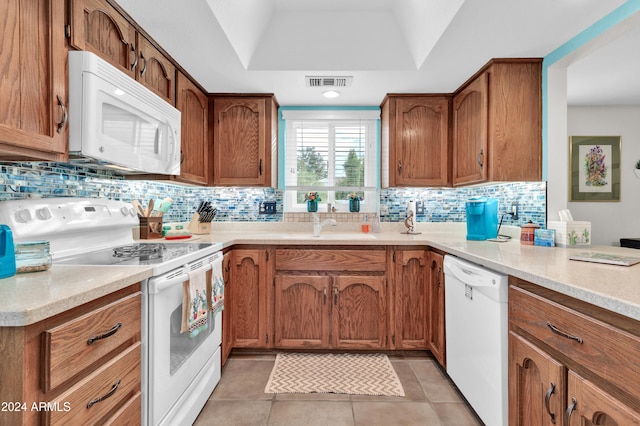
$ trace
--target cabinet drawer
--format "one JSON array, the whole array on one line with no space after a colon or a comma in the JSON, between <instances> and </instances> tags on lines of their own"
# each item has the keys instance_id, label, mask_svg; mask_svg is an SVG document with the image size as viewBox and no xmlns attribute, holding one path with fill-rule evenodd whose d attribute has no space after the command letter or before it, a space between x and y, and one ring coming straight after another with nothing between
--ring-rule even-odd
<instances>
[{"instance_id":1,"label":"cabinet drawer","mask_svg":"<svg viewBox=\"0 0 640 426\"><path fill-rule=\"evenodd\" d=\"M44 332L43 341L43 357L42 388L46 392L63 383L111 352L125 344L131 344L140 340L141 324L141 299L140 292L132 295L81 316Z\"/></svg>"},{"instance_id":2,"label":"cabinet drawer","mask_svg":"<svg viewBox=\"0 0 640 426\"><path fill-rule=\"evenodd\" d=\"M386 267L386 250L344 250L340 249L322 250L286 249L276 250L276 270L303 271L363 271L367 272L380 271L385 271Z\"/></svg>"},{"instance_id":3,"label":"cabinet drawer","mask_svg":"<svg viewBox=\"0 0 640 426\"><path fill-rule=\"evenodd\" d=\"M141 343L136 343L131 346L55 399L52 403L60 409L47 412L49 416L47 425L87 424L101 422L104 417L118 407L124 406L141 391ZM64 407L71 408L65 411Z\"/></svg>"},{"instance_id":4,"label":"cabinet drawer","mask_svg":"<svg viewBox=\"0 0 640 426\"><path fill-rule=\"evenodd\" d=\"M589 371L633 395L640 395L640 376L637 369L640 364L640 337L606 322L606 313L603 312L603 318L596 318L539 295L518 287L509 286L509 328L517 333L520 329L543 342L562 356L568 358L572 368ZM577 307L579 301L573 299L572 304Z\"/></svg>"}]
</instances>

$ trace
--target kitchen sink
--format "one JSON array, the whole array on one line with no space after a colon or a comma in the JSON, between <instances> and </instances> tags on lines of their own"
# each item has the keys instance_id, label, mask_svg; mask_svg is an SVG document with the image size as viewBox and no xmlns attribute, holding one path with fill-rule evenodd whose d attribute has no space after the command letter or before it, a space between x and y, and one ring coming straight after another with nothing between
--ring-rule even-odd
<instances>
[{"instance_id":1,"label":"kitchen sink","mask_svg":"<svg viewBox=\"0 0 640 426\"><path fill-rule=\"evenodd\" d=\"M361 240L372 240L376 238L375 236L371 234L354 232L342 233L323 233L318 237L313 237L311 233L302 232L300 233L290 233L280 234L280 239L305 240L333 240L338 241Z\"/></svg>"}]
</instances>

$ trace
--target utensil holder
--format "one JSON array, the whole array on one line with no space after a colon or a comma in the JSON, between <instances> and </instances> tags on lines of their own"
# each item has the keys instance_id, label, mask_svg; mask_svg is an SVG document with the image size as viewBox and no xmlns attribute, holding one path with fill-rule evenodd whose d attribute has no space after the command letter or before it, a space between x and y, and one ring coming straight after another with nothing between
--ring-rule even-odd
<instances>
[{"instance_id":1,"label":"utensil holder","mask_svg":"<svg viewBox=\"0 0 640 426\"><path fill-rule=\"evenodd\" d=\"M192 217L189 224L187 228L192 234L200 235L205 234L211 234L211 222L199 222L200 215L196 212Z\"/></svg>"},{"instance_id":2,"label":"utensil holder","mask_svg":"<svg viewBox=\"0 0 640 426\"><path fill-rule=\"evenodd\" d=\"M140 239L153 239L162 238L162 217L158 216L151 217L140 217Z\"/></svg>"}]
</instances>

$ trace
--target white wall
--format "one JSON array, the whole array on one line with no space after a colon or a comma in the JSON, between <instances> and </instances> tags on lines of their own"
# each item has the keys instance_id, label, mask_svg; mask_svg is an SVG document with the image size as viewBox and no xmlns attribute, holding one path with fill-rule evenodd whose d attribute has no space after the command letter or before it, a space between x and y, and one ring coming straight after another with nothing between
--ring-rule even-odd
<instances>
[{"instance_id":1,"label":"white wall","mask_svg":"<svg viewBox=\"0 0 640 426\"><path fill-rule=\"evenodd\" d=\"M567 204L575 220L584 220L592 222L592 243L596 245L619 245L619 239L623 237L640 238L640 179L636 178L633 171L635 164L640 158L640 106L592 106L588 107L569 107L567 115L568 124L567 128L569 136L621 136L621 202L571 202Z\"/></svg>"}]
</instances>

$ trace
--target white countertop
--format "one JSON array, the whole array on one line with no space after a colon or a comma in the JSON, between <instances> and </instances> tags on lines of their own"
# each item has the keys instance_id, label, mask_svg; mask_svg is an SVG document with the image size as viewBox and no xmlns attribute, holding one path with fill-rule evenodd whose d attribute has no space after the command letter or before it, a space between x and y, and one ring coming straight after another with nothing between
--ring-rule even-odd
<instances>
[{"instance_id":1,"label":"white countertop","mask_svg":"<svg viewBox=\"0 0 640 426\"><path fill-rule=\"evenodd\" d=\"M401 234L402 224L382 224L382 233L368 234L357 233L353 224L324 228L319 239L311 237L311 223L246 223L214 223L212 233L207 235L194 235L192 239L178 241L213 241L223 243L224 248L239 244L254 245L277 245L288 246L299 245L320 246L345 245L378 246L397 245L406 246L417 245L433 247L496 271L515 276L640 321L640 264L628 267L574 261L568 260L569 254L591 251L640 257L640 251L626 248L603 246L584 248L570 248L527 246L519 243L518 228L507 228L503 231L515 237L508 242L467 241L464 224L444 224L420 223L415 227L422 234L414 235ZM151 276L151 267L113 266L91 267L54 265L49 271L18 275L0 280L0 326L21 326L31 324L133 284ZM95 271L104 268L104 273Z\"/></svg>"}]
</instances>

